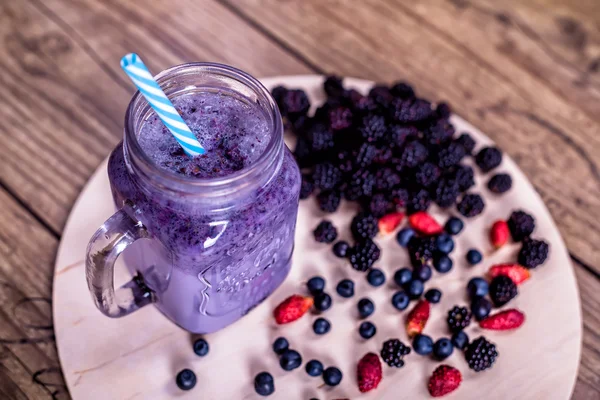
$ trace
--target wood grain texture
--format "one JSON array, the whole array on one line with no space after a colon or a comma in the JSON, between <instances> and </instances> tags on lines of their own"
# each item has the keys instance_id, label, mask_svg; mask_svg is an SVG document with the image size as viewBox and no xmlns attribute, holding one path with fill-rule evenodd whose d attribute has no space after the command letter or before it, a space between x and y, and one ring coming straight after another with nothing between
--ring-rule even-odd
<instances>
[{"instance_id":1,"label":"wood grain texture","mask_svg":"<svg viewBox=\"0 0 600 400\"><path fill-rule=\"evenodd\" d=\"M273 0L251 1L226 0L228 4L327 71L385 81L404 79L413 83L421 94L433 100L448 100L459 114L487 133L514 158L528 175L550 208L567 242L570 251L600 272L600 248L596 245L600 239L600 199L600 123L571 99L567 99L537 76L544 74L530 71L523 54L536 44L532 40L473 8L469 1L400 1L323 2L319 1L285 2ZM535 63L543 64L546 75L555 68L559 78L561 69L551 58L536 59ZM502 42L501 35L512 34L513 50L499 49L495 42ZM594 94L570 84L569 88L585 99ZM540 19L533 15L526 22L532 25Z\"/></svg>"}]
</instances>

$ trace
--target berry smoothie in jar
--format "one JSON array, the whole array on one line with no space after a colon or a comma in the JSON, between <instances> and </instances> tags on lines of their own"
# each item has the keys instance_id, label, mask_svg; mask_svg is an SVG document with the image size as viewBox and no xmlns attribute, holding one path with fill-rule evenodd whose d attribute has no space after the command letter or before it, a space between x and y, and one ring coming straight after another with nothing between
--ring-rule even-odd
<instances>
[{"instance_id":1,"label":"berry smoothie in jar","mask_svg":"<svg viewBox=\"0 0 600 400\"><path fill-rule=\"evenodd\" d=\"M188 156L139 93L134 96L127 111L124 141L110 154L108 173L117 213L107 221L90 243L88 250L88 285L99 309L112 318L122 316L153 302L164 315L186 330L197 333L214 332L236 321L272 293L284 280L290 269L301 176L294 160L284 143L281 116L269 92L255 79L239 70L219 64L191 63L171 68L159 74L156 79L206 152L194 157ZM125 247L124 260L134 279L115 292L106 282L106 270Z\"/></svg>"}]
</instances>

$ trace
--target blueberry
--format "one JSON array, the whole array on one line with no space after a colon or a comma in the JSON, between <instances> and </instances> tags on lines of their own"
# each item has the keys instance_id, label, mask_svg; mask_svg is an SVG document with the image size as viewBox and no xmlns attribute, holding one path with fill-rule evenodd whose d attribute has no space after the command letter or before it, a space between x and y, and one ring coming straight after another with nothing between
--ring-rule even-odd
<instances>
[{"instance_id":1,"label":"blueberry","mask_svg":"<svg viewBox=\"0 0 600 400\"><path fill-rule=\"evenodd\" d=\"M376 328L374 324L368 321L364 321L359 327L359 333L362 338L367 339L371 338L372 337L376 334Z\"/></svg>"},{"instance_id":2,"label":"blueberry","mask_svg":"<svg viewBox=\"0 0 600 400\"><path fill-rule=\"evenodd\" d=\"M403 291L397 291L392 297L391 302L393 306L397 309L401 311L405 310L408 306L410 301L409 296Z\"/></svg>"},{"instance_id":3,"label":"blueberry","mask_svg":"<svg viewBox=\"0 0 600 400\"><path fill-rule=\"evenodd\" d=\"M424 290L424 286L423 282L417 279L414 279L409 282L406 289L408 295L412 300L417 299L422 295Z\"/></svg>"},{"instance_id":4,"label":"blueberry","mask_svg":"<svg viewBox=\"0 0 600 400\"><path fill-rule=\"evenodd\" d=\"M412 344L414 351L418 354L422 355L426 355L430 354L433 350L433 341L430 336L419 334L414 337Z\"/></svg>"},{"instance_id":5,"label":"blueberry","mask_svg":"<svg viewBox=\"0 0 600 400\"><path fill-rule=\"evenodd\" d=\"M278 337L274 342L272 346L273 350L275 353L280 355L289 348L289 344L286 338L282 337Z\"/></svg>"},{"instance_id":6,"label":"blueberry","mask_svg":"<svg viewBox=\"0 0 600 400\"><path fill-rule=\"evenodd\" d=\"M488 293L489 287L488 282L484 279L480 277L476 277L471 279L468 283L467 288L467 292L471 299L478 297L485 297Z\"/></svg>"},{"instance_id":7,"label":"blueberry","mask_svg":"<svg viewBox=\"0 0 600 400\"><path fill-rule=\"evenodd\" d=\"M330 295L324 292L320 293L318 293L314 298L314 304L315 308L319 311L325 311L331 307L332 301Z\"/></svg>"},{"instance_id":8,"label":"blueberry","mask_svg":"<svg viewBox=\"0 0 600 400\"><path fill-rule=\"evenodd\" d=\"M183 369L177 374L176 379L176 383L180 390L186 390L186 391L191 389L196 385L197 379L195 374L192 370L188 369Z\"/></svg>"},{"instance_id":9,"label":"blueberry","mask_svg":"<svg viewBox=\"0 0 600 400\"><path fill-rule=\"evenodd\" d=\"M452 235L456 235L461 232L464 226L463 221L456 217L452 217L447 220L445 227L446 232Z\"/></svg>"},{"instance_id":10,"label":"blueberry","mask_svg":"<svg viewBox=\"0 0 600 400\"><path fill-rule=\"evenodd\" d=\"M462 330L453 334L451 341L454 347L458 349L463 350L465 349L469 342L469 338L467 334L463 331Z\"/></svg>"},{"instance_id":11,"label":"blueberry","mask_svg":"<svg viewBox=\"0 0 600 400\"><path fill-rule=\"evenodd\" d=\"M471 249L467 252L466 257L466 259L469 264L474 265L475 265L481 262L483 257L481 253L477 250L475 249Z\"/></svg>"},{"instance_id":12,"label":"blueberry","mask_svg":"<svg viewBox=\"0 0 600 400\"><path fill-rule=\"evenodd\" d=\"M348 298L352 297L354 294L354 284L352 280L346 279L344 279L340 281L336 287L336 291L341 297Z\"/></svg>"},{"instance_id":13,"label":"blueberry","mask_svg":"<svg viewBox=\"0 0 600 400\"><path fill-rule=\"evenodd\" d=\"M280 365L284 370L289 371L298 368L302 364L302 360L301 356L297 351L288 349L281 355L280 360Z\"/></svg>"},{"instance_id":14,"label":"blueberry","mask_svg":"<svg viewBox=\"0 0 600 400\"><path fill-rule=\"evenodd\" d=\"M334 367L328 367L328 368L324 370L323 375L324 382L329 386L337 386L341 381L343 376L341 371L338 368Z\"/></svg>"},{"instance_id":15,"label":"blueberry","mask_svg":"<svg viewBox=\"0 0 600 400\"><path fill-rule=\"evenodd\" d=\"M361 318L365 318L371 315L375 310L375 306L373 302L369 299L367 298L364 298L360 299L357 305L358 311Z\"/></svg>"},{"instance_id":16,"label":"blueberry","mask_svg":"<svg viewBox=\"0 0 600 400\"><path fill-rule=\"evenodd\" d=\"M433 354L436 359L440 361L445 359L451 355L453 351L453 346L451 340L447 338L441 338L436 341L433 346Z\"/></svg>"},{"instance_id":17,"label":"blueberry","mask_svg":"<svg viewBox=\"0 0 600 400\"><path fill-rule=\"evenodd\" d=\"M313 326L313 330L315 334L320 335L326 334L330 330L331 326L330 322L326 319L322 318L318 318L314 321Z\"/></svg>"},{"instance_id":18,"label":"blueberry","mask_svg":"<svg viewBox=\"0 0 600 400\"><path fill-rule=\"evenodd\" d=\"M490 301L483 297L479 297L474 299L471 304L471 313L477 320L481 320L485 318L489 315L491 311L492 305Z\"/></svg>"},{"instance_id":19,"label":"blueberry","mask_svg":"<svg viewBox=\"0 0 600 400\"><path fill-rule=\"evenodd\" d=\"M345 241L339 241L333 245L333 252L337 257L342 258L346 257L349 248L350 248L349 244Z\"/></svg>"},{"instance_id":20,"label":"blueberry","mask_svg":"<svg viewBox=\"0 0 600 400\"><path fill-rule=\"evenodd\" d=\"M412 272L410 269L405 267L400 269L395 272L394 276L394 280L397 285L401 287L403 287L407 284L412 280Z\"/></svg>"},{"instance_id":21,"label":"blueberry","mask_svg":"<svg viewBox=\"0 0 600 400\"><path fill-rule=\"evenodd\" d=\"M206 340L202 338L199 338L194 342L193 347L195 354L202 357L209 353L209 346Z\"/></svg>"},{"instance_id":22,"label":"blueberry","mask_svg":"<svg viewBox=\"0 0 600 400\"><path fill-rule=\"evenodd\" d=\"M409 242L411 238L415 236L415 232L413 229L409 228L402 228L398 233L396 237L396 239L399 245L403 247L407 247L408 243Z\"/></svg>"},{"instance_id":23,"label":"blueberry","mask_svg":"<svg viewBox=\"0 0 600 400\"><path fill-rule=\"evenodd\" d=\"M435 243L437 250L441 252L442 253L447 254L451 253L454 249L454 242L451 236L447 234L441 234L436 238Z\"/></svg>"},{"instance_id":24,"label":"blueberry","mask_svg":"<svg viewBox=\"0 0 600 400\"><path fill-rule=\"evenodd\" d=\"M433 265L436 270L440 273L445 273L449 272L452 268L453 267L453 263L451 259L447 256L445 255L437 255L434 259Z\"/></svg>"},{"instance_id":25,"label":"blueberry","mask_svg":"<svg viewBox=\"0 0 600 400\"><path fill-rule=\"evenodd\" d=\"M425 294L425 299L429 302L433 304L438 304L441 299L442 294L440 290L435 288L433 288L428 290Z\"/></svg>"},{"instance_id":26,"label":"blueberry","mask_svg":"<svg viewBox=\"0 0 600 400\"><path fill-rule=\"evenodd\" d=\"M316 360L311 360L306 364L305 369L307 373L307 374L314 377L319 376L323 373L323 365L320 361Z\"/></svg>"},{"instance_id":27,"label":"blueberry","mask_svg":"<svg viewBox=\"0 0 600 400\"><path fill-rule=\"evenodd\" d=\"M367 280L369 284L375 287L378 287L384 284L386 279L384 272L379 269L373 268L368 272L367 276Z\"/></svg>"},{"instance_id":28,"label":"blueberry","mask_svg":"<svg viewBox=\"0 0 600 400\"><path fill-rule=\"evenodd\" d=\"M414 268L413 271L412 278L420 280L424 282L428 281L431 277L432 275L432 271L431 269L428 265L422 264Z\"/></svg>"},{"instance_id":29,"label":"blueberry","mask_svg":"<svg viewBox=\"0 0 600 400\"><path fill-rule=\"evenodd\" d=\"M322 277L318 276L317 276L310 278L307 283L307 287L309 291L312 295L316 295L324 290L325 285L325 281Z\"/></svg>"},{"instance_id":30,"label":"blueberry","mask_svg":"<svg viewBox=\"0 0 600 400\"><path fill-rule=\"evenodd\" d=\"M254 383L255 390L259 395L266 396L270 395L275 391L274 382L272 375L267 372L262 372L257 374L255 378Z\"/></svg>"}]
</instances>

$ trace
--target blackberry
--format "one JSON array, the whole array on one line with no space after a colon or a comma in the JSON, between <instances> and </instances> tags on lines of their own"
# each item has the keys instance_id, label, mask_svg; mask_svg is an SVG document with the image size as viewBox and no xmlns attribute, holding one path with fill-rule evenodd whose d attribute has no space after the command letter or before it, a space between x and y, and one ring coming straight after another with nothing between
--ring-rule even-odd
<instances>
[{"instance_id":1,"label":"blackberry","mask_svg":"<svg viewBox=\"0 0 600 400\"><path fill-rule=\"evenodd\" d=\"M488 182L487 186L490 191L499 194L504 193L511 189L512 185L512 179L510 175L504 173L500 174L495 174Z\"/></svg>"},{"instance_id":2,"label":"blackberry","mask_svg":"<svg viewBox=\"0 0 600 400\"><path fill-rule=\"evenodd\" d=\"M308 128L306 132L306 138L310 144L310 148L313 153L323 152L332 149L334 146L333 132L327 127L323 124L315 123Z\"/></svg>"},{"instance_id":3,"label":"blackberry","mask_svg":"<svg viewBox=\"0 0 600 400\"><path fill-rule=\"evenodd\" d=\"M313 232L316 241L323 243L332 243L337 237L337 230L330 221L322 220Z\"/></svg>"},{"instance_id":4,"label":"blackberry","mask_svg":"<svg viewBox=\"0 0 600 400\"><path fill-rule=\"evenodd\" d=\"M514 241L521 241L526 238L530 236L533 232L535 228L535 221L533 217L522 210L518 210L513 212L510 216L507 222L512 237Z\"/></svg>"},{"instance_id":5,"label":"blackberry","mask_svg":"<svg viewBox=\"0 0 600 400\"><path fill-rule=\"evenodd\" d=\"M387 167L379 169L378 170L375 175L375 180L374 189L378 191L388 191L400 184L401 180L400 176L392 169Z\"/></svg>"},{"instance_id":6,"label":"blackberry","mask_svg":"<svg viewBox=\"0 0 600 400\"><path fill-rule=\"evenodd\" d=\"M372 98L368 96L357 95L354 91L351 91L351 94L353 94L350 99L355 111L362 113L367 113L376 111L379 107L378 103Z\"/></svg>"},{"instance_id":7,"label":"blackberry","mask_svg":"<svg viewBox=\"0 0 600 400\"><path fill-rule=\"evenodd\" d=\"M366 205L368 212L377 218L380 218L389 213L393 211L395 207L393 202L389 200L385 194L381 193L377 193L372 196L369 200L368 204Z\"/></svg>"},{"instance_id":8,"label":"blackberry","mask_svg":"<svg viewBox=\"0 0 600 400\"><path fill-rule=\"evenodd\" d=\"M387 147L378 148L376 152L375 156L373 159L373 163L376 164L382 165L386 164L392 159L393 153L391 149L391 148Z\"/></svg>"},{"instance_id":9,"label":"blackberry","mask_svg":"<svg viewBox=\"0 0 600 400\"><path fill-rule=\"evenodd\" d=\"M354 161L355 157L348 151L343 151L337 152L337 156L335 160L335 164L336 164L342 173L348 173L352 171L354 167Z\"/></svg>"},{"instance_id":10,"label":"blackberry","mask_svg":"<svg viewBox=\"0 0 600 400\"><path fill-rule=\"evenodd\" d=\"M363 272L368 270L380 257L380 249L374 242L367 238L365 241L357 243L348 251L348 258L353 268Z\"/></svg>"},{"instance_id":11,"label":"blackberry","mask_svg":"<svg viewBox=\"0 0 600 400\"><path fill-rule=\"evenodd\" d=\"M451 116L452 111L450 107L447 103L443 102L441 102L437 104L436 108L436 112L437 116L441 118L447 119Z\"/></svg>"},{"instance_id":12,"label":"blackberry","mask_svg":"<svg viewBox=\"0 0 600 400\"><path fill-rule=\"evenodd\" d=\"M374 159L377 154L377 149L373 144L363 143L358 150L355 156L354 165L358 169L363 169L371 165Z\"/></svg>"},{"instance_id":13,"label":"blackberry","mask_svg":"<svg viewBox=\"0 0 600 400\"><path fill-rule=\"evenodd\" d=\"M410 193L409 198L407 204L407 210L408 214L412 214L419 211L426 211L429 207L431 203L431 199L429 194L427 190L423 189Z\"/></svg>"},{"instance_id":14,"label":"blackberry","mask_svg":"<svg viewBox=\"0 0 600 400\"><path fill-rule=\"evenodd\" d=\"M381 85L375 85L369 92L368 97L373 99L375 102L377 104L383 108L388 108L393 99L393 95L391 94L390 90L387 86Z\"/></svg>"},{"instance_id":15,"label":"blackberry","mask_svg":"<svg viewBox=\"0 0 600 400\"><path fill-rule=\"evenodd\" d=\"M344 197L348 200L355 201L362 197L368 197L372 195L373 187L375 183L375 177L372 173L367 170L358 170L351 176L344 191Z\"/></svg>"},{"instance_id":16,"label":"blackberry","mask_svg":"<svg viewBox=\"0 0 600 400\"><path fill-rule=\"evenodd\" d=\"M466 194L462 199L457 206L458 211L465 217L473 217L481 214L485 206L484 202L481 196L477 194Z\"/></svg>"},{"instance_id":17,"label":"blackberry","mask_svg":"<svg viewBox=\"0 0 600 400\"><path fill-rule=\"evenodd\" d=\"M433 146L442 146L450 142L455 132L454 126L446 120L440 119L430 124L425 128L423 133L425 141L428 145Z\"/></svg>"},{"instance_id":18,"label":"blackberry","mask_svg":"<svg viewBox=\"0 0 600 400\"><path fill-rule=\"evenodd\" d=\"M440 179L437 184L433 195L435 201L440 207L445 208L449 207L455 203L459 195L460 191L458 183L454 180L448 179Z\"/></svg>"},{"instance_id":19,"label":"blackberry","mask_svg":"<svg viewBox=\"0 0 600 400\"><path fill-rule=\"evenodd\" d=\"M305 199L309 197L312 193L314 189L314 185L311 176L307 174L303 174L302 177L300 192L300 199Z\"/></svg>"},{"instance_id":20,"label":"blackberry","mask_svg":"<svg viewBox=\"0 0 600 400\"><path fill-rule=\"evenodd\" d=\"M369 142L375 142L383 138L387 131L387 127L385 117L381 115L374 114L370 114L364 117L363 117L361 126L359 128L359 132L363 139Z\"/></svg>"},{"instance_id":21,"label":"blackberry","mask_svg":"<svg viewBox=\"0 0 600 400\"><path fill-rule=\"evenodd\" d=\"M402 99L408 99L413 98L415 97L415 93L412 87L409 85L403 82L396 82L390 89L391 94L396 97L398 97Z\"/></svg>"},{"instance_id":22,"label":"blackberry","mask_svg":"<svg viewBox=\"0 0 600 400\"><path fill-rule=\"evenodd\" d=\"M473 151L476 145L476 143L472 137L467 133L465 132L460 135L455 141L464 147L466 153L470 155Z\"/></svg>"},{"instance_id":23,"label":"blackberry","mask_svg":"<svg viewBox=\"0 0 600 400\"><path fill-rule=\"evenodd\" d=\"M413 168L417 166L423 162L428 158L429 154L428 150L424 145L417 141L414 141L407 144L403 149L400 155L400 166L407 168Z\"/></svg>"},{"instance_id":24,"label":"blackberry","mask_svg":"<svg viewBox=\"0 0 600 400\"><path fill-rule=\"evenodd\" d=\"M323 84L323 88L328 97L333 98L339 98L343 96L345 92L343 85L343 78L333 75L326 78Z\"/></svg>"},{"instance_id":25,"label":"blackberry","mask_svg":"<svg viewBox=\"0 0 600 400\"><path fill-rule=\"evenodd\" d=\"M471 319L471 315L467 307L454 306L451 310L448 311L447 322L450 331L454 333L462 330L467 327L470 323Z\"/></svg>"},{"instance_id":26,"label":"blackberry","mask_svg":"<svg viewBox=\"0 0 600 400\"><path fill-rule=\"evenodd\" d=\"M391 190L388 194L388 198L396 205L402 207L406 206L408 203L410 196L409 191L404 188L400 187L396 187Z\"/></svg>"},{"instance_id":27,"label":"blackberry","mask_svg":"<svg viewBox=\"0 0 600 400\"><path fill-rule=\"evenodd\" d=\"M331 163L325 162L316 165L312 176L314 184L318 189L325 190L333 189L342 181L342 174L340 170L335 166Z\"/></svg>"},{"instance_id":28,"label":"blackberry","mask_svg":"<svg viewBox=\"0 0 600 400\"><path fill-rule=\"evenodd\" d=\"M469 166L463 165L456 166L451 174L452 179L458 183L460 191L465 191L475 185L474 174L473 168Z\"/></svg>"},{"instance_id":29,"label":"blackberry","mask_svg":"<svg viewBox=\"0 0 600 400\"><path fill-rule=\"evenodd\" d=\"M496 307L500 307L506 304L518 294L517 286L509 277L500 275L492 279L491 283L489 285L489 294L492 301Z\"/></svg>"},{"instance_id":30,"label":"blackberry","mask_svg":"<svg viewBox=\"0 0 600 400\"><path fill-rule=\"evenodd\" d=\"M354 217L351 223L351 231L353 236L356 241L361 241L365 239L371 239L375 237L379 231L378 226L378 222L377 218L370 214L365 213L361 212Z\"/></svg>"},{"instance_id":31,"label":"blackberry","mask_svg":"<svg viewBox=\"0 0 600 400\"><path fill-rule=\"evenodd\" d=\"M321 210L325 212L331 213L335 212L338 208L341 200L341 193L336 190L324 190L317 195L317 199L318 205Z\"/></svg>"},{"instance_id":32,"label":"blackberry","mask_svg":"<svg viewBox=\"0 0 600 400\"><path fill-rule=\"evenodd\" d=\"M407 355L411 352L411 348L405 345L398 339L390 339L383 343L383 346L380 353L382 360L392 367L400 368L404 366L404 362L403 357Z\"/></svg>"},{"instance_id":33,"label":"blackberry","mask_svg":"<svg viewBox=\"0 0 600 400\"><path fill-rule=\"evenodd\" d=\"M400 147L410 140L418 138L419 133L418 128L411 126L395 125L391 125L388 130L389 144L391 146Z\"/></svg>"},{"instance_id":34,"label":"blackberry","mask_svg":"<svg viewBox=\"0 0 600 400\"><path fill-rule=\"evenodd\" d=\"M397 98L392 101L390 106L392 119L400 123L413 123L425 120L431 117L434 113L429 102L418 98L403 99Z\"/></svg>"},{"instance_id":35,"label":"blackberry","mask_svg":"<svg viewBox=\"0 0 600 400\"><path fill-rule=\"evenodd\" d=\"M427 188L433 185L438 180L441 175L441 171L437 166L430 162L426 162L418 167L415 173L415 180L416 184L424 188Z\"/></svg>"},{"instance_id":36,"label":"blackberry","mask_svg":"<svg viewBox=\"0 0 600 400\"><path fill-rule=\"evenodd\" d=\"M286 87L280 85L276 87L271 90L271 94L276 103L279 105L283 100L284 95L289 91Z\"/></svg>"},{"instance_id":37,"label":"blackberry","mask_svg":"<svg viewBox=\"0 0 600 400\"><path fill-rule=\"evenodd\" d=\"M545 262L547 258L549 251L549 245L545 241L528 238L523 240L523 244L518 256L518 262L525 267L531 269L535 268Z\"/></svg>"},{"instance_id":38,"label":"blackberry","mask_svg":"<svg viewBox=\"0 0 600 400\"><path fill-rule=\"evenodd\" d=\"M500 165L502 158L502 153L498 148L494 147L485 147L477 154L475 159L476 163L483 172L488 172Z\"/></svg>"},{"instance_id":39,"label":"blackberry","mask_svg":"<svg viewBox=\"0 0 600 400\"><path fill-rule=\"evenodd\" d=\"M304 137L299 137L297 141L296 146L294 150L294 157L301 168L305 168L310 167L314 164L314 155L311 149L311 146L308 140Z\"/></svg>"},{"instance_id":40,"label":"blackberry","mask_svg":"<svg viewBox=\"0 0 600 400\"><path fill-rule=\"evenodd\" d=\"M438 152L437 159L437 165L441 168L445 169L449 168L458 164L466 154L465 150L459 143L453 142L447 147L442 149Z\"/></svg>"},{"instance_id":41,"label":"blackberry","mask_svg":"<svg viewBox=\"0 0 600 400\"><path fill-rule=\"evenodd\" d=\"M282 95L278 104L282 115L287 117L292 121L296 119L301 116L306 115L310 107L310 102L307 95L303 90L297 89L291 89L293 90L288 90Z\"/></svg>"},{"instance_id":42,"label":"blackberry","mask_svg":"<svg viewBox=\"0 0 600 400\"><path fill-rule=\"evenodd\" d=\"M436 251L436 241L435 237L417 237L415 236L409 240L408 245L408 249L411 261L413 266L422 264L432 259Z\"/></svg>"},{"instance_id":43,"label":"blackberry","mask_svg":"<svg viewBox=\"0 0 600 400\"><path fill-rule=\"evenodd\" d=\"M465 352L465 357L468 364L471 369L477 372L479 372L492 367L492 366L499 354L494 344L488 341L482 336L469 343Z\"/></svg>"}]
</instances>

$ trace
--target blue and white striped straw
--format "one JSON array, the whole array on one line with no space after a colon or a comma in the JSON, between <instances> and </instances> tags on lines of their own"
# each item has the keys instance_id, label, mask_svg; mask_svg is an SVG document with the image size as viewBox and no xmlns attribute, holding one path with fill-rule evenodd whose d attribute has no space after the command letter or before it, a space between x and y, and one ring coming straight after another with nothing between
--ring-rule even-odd
<instances>
[{"instance_id":1,"label":"blue and white striped straw","mask_svg":"<svg viewBox=\"0 0 600 400\"><path fill-rule=\"evenodd\" d=\"M198 141L190 129L183 120L171 102L155 80L139 56L134 53L130 53L123 57L120 63L122 68L126 73L157 114L158 116L182 147L186 154L193 157L197 155L204 154L205 150Z\"/></svg>"}]
</instances>

